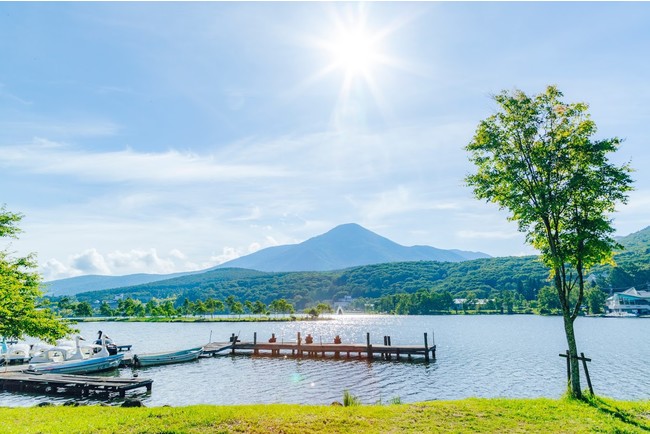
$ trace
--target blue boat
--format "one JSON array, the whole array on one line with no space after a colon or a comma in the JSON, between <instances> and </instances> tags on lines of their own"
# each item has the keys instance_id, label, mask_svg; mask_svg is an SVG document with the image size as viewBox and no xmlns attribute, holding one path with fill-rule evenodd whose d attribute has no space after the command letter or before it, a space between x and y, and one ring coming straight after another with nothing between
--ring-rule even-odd
<instances>
[{"instance_id":1,"label":"blue boat","mask_svg":"<svg viewBox=\"0 0 650 434\"><path fill-rule=\"evenodd\" d=\"M101 357L96 357L80 360L73 360L51 363L46 363L29 365L29 371L37 373L77 374L85 374L109 370L117 368L125 354L118 354Z\"/></svg>"}]
</instances>

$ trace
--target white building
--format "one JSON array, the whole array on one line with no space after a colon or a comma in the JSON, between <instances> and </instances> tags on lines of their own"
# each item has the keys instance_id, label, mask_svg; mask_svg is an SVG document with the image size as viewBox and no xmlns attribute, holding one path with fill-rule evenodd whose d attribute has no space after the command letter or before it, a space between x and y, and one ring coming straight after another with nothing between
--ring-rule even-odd
<instances>
[{"instance_id":1,"label":"white building","mask_svg":"<svg viewBox=\"0 0 650 434\"><path fill-rule=\"evenodd\" d=\"M623 292L616 293L606 299L606 303L607 310L611 313L625 313L639 315L650 314L650 291L637 290L633 287Z\"/></svg>"}]
</instances>

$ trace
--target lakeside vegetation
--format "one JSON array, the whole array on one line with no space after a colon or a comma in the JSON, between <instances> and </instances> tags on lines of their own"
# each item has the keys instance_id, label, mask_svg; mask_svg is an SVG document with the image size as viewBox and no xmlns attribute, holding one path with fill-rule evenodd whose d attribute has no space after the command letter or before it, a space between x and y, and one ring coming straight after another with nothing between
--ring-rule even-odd
<instances>
[{"instance_id":1,"label":"lakeside vegetation","mask_svg":"<svg viewBox=\"0 0 650 434\"><path fill-rule=\"evenodd\" d=\"M58 406L23 408L0 408L0 417L3 421L3 432L9 434L31 432L47 433L62 432L87 433L204 433L208 432L287 433L411 433L434 432L438 433L511 432L544 433L552 432L573 433L603 432L640 433L650 431L650 402L629 402L589 397L585 401L572 399L486 399L470 398L456 401L439 401L410 404L336 406L309 406L281 404L265 405L207 406L136 408L124 408L108 406Z\"/></svg>"}]
</instances>

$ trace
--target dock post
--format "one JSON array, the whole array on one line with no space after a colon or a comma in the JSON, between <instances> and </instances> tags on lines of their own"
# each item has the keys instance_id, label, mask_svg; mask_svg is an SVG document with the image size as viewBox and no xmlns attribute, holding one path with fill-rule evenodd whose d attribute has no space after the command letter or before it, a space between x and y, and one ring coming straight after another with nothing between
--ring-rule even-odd
<instances>
[{"instance_id":1,"label":"dock post","mask_svg":"<svg viewBox=\"0 0 650 434\"><path fill-rule=\"evenodd\" d=\"M258 333L254 332L254 337L253 335L254 341L253 340L254 346L254 354L257 355L259 354L259 351L257 347L256 348L257 340L257 334Z\"/></svg>"},{"instance_id":2,"label":"dock post","mask_svg":"<svg viewBox=\"0 0 650 434\"><path fill-rule=\"evenodd\" d=\"M299 332L297 332L297 345L298 349L297 351L298 357L302 357L303 354L301 348L301 333Z\"/></svg>"},{"instance_id":3,"label":"dock post","mask_svg":"<svg viewBox=\"0 0 650 434\"><path fill-rule=\"evenodd\" d=\"M424 349L425 361L428 362L429 362L429 354L428 339L428 335L425 331L424 336Z\"/></svg>"},{"instance_id":4,"label":"dock post","mask_svg":"<svg viewBox=\"0 0 650 434\"><path fill-rule=\"evenodd\" d=\"M387 345L387 337L385 334L383 338L383 344L385 348ZM386 360L387 358L388 353L385 351L383 351L382 354L382 359Z\"/></svg>"},{"instance_id":5,"label":"dock post","mask_svg":"<svg viewBox=\"0 0 650 434\"><path fill-rule=\"evenodd\" d=\"M371 360L373 357L372 346L370 343L370 333L367 333L367 355L369 360Z\"/></svg>"},{"instance_id":6,"label":"dock post","mask_svg":"<svg viewBox=\"0 0 650 434\"><path fill-rule=\"evenodd\" d=\"M389 336L387 336L387 344L389 347L392 346L391 339L391 337ZM392 360L392 352L389 352L388 355L388 360Z\"/></svg>"}]
</instances>

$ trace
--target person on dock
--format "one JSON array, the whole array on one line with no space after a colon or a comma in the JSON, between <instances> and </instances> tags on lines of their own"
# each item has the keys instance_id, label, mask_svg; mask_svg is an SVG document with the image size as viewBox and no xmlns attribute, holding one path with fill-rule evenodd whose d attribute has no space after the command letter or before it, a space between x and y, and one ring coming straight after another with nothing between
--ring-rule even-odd
<instances>
[{"instance_id":1,"label":"person on dock","mask_svg":"<svg viewBox=\"0 0 650 434\"><path fill-rule=\"evenodd\" d=\"M305 343L308 344L312 344L313 342L313 336L312 338L311 334L308 334L305 339Z\"/></svg>"},{"instance_id":2,"label":"person on dock","mask_svg":"<svg viewBox=\"0 0 650 434\"><path fill-rule=\"evenodd\" d=\"M270 343L276 343L277 341L277 339L274 333L272 333L272 335L270 339L267 341Z\"/></svg>"},{"instance_id":3,"label":"person on dock","mask_svg":"<svg viewBox=\"0 0 650 434\"><path fill-rule=\"evenodd\" d=\"M339 335L336 335L334 339L334 344L341 344L342 342L342 341Z\"/></svg>"}]
</instances>

